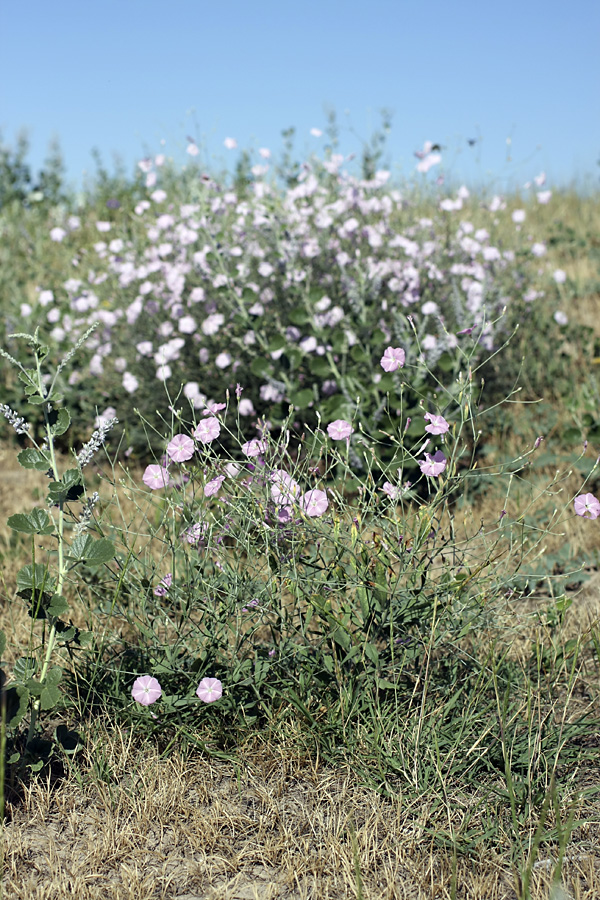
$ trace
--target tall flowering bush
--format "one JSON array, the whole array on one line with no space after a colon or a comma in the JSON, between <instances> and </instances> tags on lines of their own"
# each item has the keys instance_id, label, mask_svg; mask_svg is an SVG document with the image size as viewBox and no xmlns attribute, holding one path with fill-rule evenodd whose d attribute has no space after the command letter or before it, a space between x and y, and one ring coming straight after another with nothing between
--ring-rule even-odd
<instances>
[{"instance_id":1,"label":"tall flowering bush","mask_svg":"<svg viewBox=\"0 0 600 900\"><path fill-rule=\"evenodd\" d=\"M503 199L496 197L486 205L474 204L464 186L453 197L441 197L431 217L417 216L400 191L389 188L389 171L378 170L367 180L346 173L344 156L334 153L324 160L314 157L302 165L292 186L282 190L269 177L269 158L253 168L250 190L243 195L205 175L186 182L190 197L183 203L161 157L139 162L139 201L127 210L118 200L102 216L72 216L51 231L50 238L69 252L71 272L38 285L36 302L24 311L26 318L49 325L51 340L61 348L95 321L100 322L85 365L68 377L84 410L123 410L131 402L157 427L155 412L175 403L201 410L206 403L241 385L240 416L255 424L261 416L280 426L292 406L297 430L317 424L316 412L325 420L352 419L358 400L364 425L387 431L402 410L408 417L421 399L432 399L439 382L456 373L467 356L473 366L506 338L508 327L502 312L509 304L534 302L539 293L531 288L533 266L538 264L541 244L525 245L520 216L510 218ZM409 385L393 365L379 365L382 346L401 347L412 373ZM129 443L140 451L149 437L127 417ZM508 221L514 238L509 247L498 234ZM377 453L390 459L383 437Z\"/></svg>"}]
</instances>

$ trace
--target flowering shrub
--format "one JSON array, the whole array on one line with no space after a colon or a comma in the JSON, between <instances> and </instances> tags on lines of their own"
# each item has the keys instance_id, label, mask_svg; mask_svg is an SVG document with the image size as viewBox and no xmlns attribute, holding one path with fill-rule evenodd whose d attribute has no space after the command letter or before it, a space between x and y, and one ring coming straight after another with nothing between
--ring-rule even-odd
<instances>
[{"instance_id":1,"label":"flowering shrub","mask_svg":"<svg viewBox=\"0 0 600 900\"><path fill-rule=\"evenodd\" d=\"M277 428L294 408L292 423L298 432L323 420L352 422L359 401L363 427L390 432L401 410L409 418L421 399L432 399L439 381L448 383L468 358L473 366L505 339L514 321L501 314L505 307L530 305L543 293L532 288L543 244L526 245L521 232L526 210L509 211L500 196L481 206L463 186L452 199L440 197L431 217L415 217L409 199L389 185L389 172L380 170L365 180L346 173L340 153L321 160L314 157L303 164L292 185L282 191L269 178L269 161L255 168L249 191L242 194L206 175L186 182L189 197L181 199L163 158L140 160L137 202L127 215L120 201L99 216L90 209L52 229L49 238L69 250L70 276L38 285L37 302L25 311L25 319L50 325L51 342L63 349L95 320L101 324L90 343L86 363L68 376L85 413L113 407L126 423L129 446L139 453L155 441L154 432L145 433L125 412L131 401L155 430L162 431L154 410L164 416L175 403L201 411L208 401L243 391L238 415L252 424L265 417ZM424 150L417 169L423 174L439 163L439 152ZM388 462L394 451L383 436L375 453ZM423 433L421 417L413 417L413 437ZM209 440L214 421L197 426ZM360 435L348 436L353 457ZM513 237L506 246L506 227Z\"/></svg>"}]
</instances>

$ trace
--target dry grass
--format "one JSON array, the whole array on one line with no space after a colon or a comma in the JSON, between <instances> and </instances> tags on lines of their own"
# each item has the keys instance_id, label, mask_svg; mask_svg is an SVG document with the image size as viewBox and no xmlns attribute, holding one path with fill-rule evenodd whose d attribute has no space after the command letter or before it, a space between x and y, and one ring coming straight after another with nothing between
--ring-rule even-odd
<instances>
[{"instance_id":1,"label":"dry grass","mask_svg":"<svg viewBox=\"0 0 600 900\"><path fill-rule=\"evenodd\" d=\"M515 874L501 846L497 852L479 851L453 862L452 853L436 850L431 832L428 798L409 801L402 794L390 800L358 786L351 771L332 771L301 759L292 759L284 749L257 744L244 748L238 765L204 759L161 758L155 748L137 746L133 735L118 734L99 724L96 737L73 772L53 788L40 782L32 784L4 834L6 900L48 900L71 896L81 900L148 900L158 898L229 900L245 898L407 898L450 898L453 882L458 897L476 900L511 900L517 896ZM597 830L588 829L568 852L563 874L567 895L577 900L591 900L600 896L600 855ZM548 899L556 854L543 851L534 867L532 897ZM485 802L484 796L463 796L447 797L447 823L459 829L467 810ZM104 759L109 783L92 774L99 755Z\"/></svg>"}]
</instances>

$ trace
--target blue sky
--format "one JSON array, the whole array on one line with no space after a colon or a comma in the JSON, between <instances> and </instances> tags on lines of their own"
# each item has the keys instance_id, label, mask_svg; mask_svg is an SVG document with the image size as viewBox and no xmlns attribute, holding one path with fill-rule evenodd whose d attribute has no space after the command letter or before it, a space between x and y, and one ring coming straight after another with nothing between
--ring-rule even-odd
<instances>
[{"instance_id":1,"label":"blue sky","mask_svg":"<svg viewBox=\"0 0 600 900\"><path fill-rule=\"evenodd\" d=\"M71 182L78 183L84 170L94 172L91 148L96 146L111 168L114 151L131 167L143 154L163 152L184 163L187 134L198 140L207 166L234 162L237 152L224 149L223 139L234 136L240 148L255 149L281 150L281 129L296 126L298 159L324 144L310 135L311 127L326 127L325 106L338 112L341 152L358 152L379 122L378 110L385 107L394 112L385 158L395 176L413 176L416 161L413 154L428 139L442 144L444 170L454 178L502 187L524 182L545 169L550 187L588 176L598 185L600 173L600 3L596 0L505 0L491 4L481 0L411 0L301 0L170 0L76 0L13 2L0 7L0 127L5 142L12 143L20 128L28 129L32 147L30 161L38 167L52 135L60 139ZM466 140L479 139L472 149Z\"/></svg>"}]
</instances>

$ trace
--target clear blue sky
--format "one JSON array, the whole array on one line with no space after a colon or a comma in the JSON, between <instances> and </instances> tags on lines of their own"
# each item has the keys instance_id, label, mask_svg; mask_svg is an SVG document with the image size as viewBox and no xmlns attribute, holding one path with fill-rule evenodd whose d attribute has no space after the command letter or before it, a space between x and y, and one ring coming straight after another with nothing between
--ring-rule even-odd
<instances>
[{"instance_id":1,"label":"clear blue sky","mask_svg":"<svg viewBox=\"0 0 600 900\"><path fill-rule=\"evenodd\" d=\"M20 127L28 129L32 145L31 162L40 164L52 135L60 139L71 181L79 181L83 170L94 171L90 149L97 146L110 167L115 150L130 166L147 152L165 152L183 163L187 134L205 147L205 160L234 161L237 154L222 147L225 137L236 137L239 147L281 149L281 129L296 126L299 156L323 145L308 132L326 124L324 105L336 109L342 130L340 150L360 152L360 141L349 129L366 139L379 121L378 110L386 106L394 112L387 156L394 174L412 175L416 161L412 154L427 139L443 144L445 171L467 180L518 184L546 169L551 186L589 175L597 185L600 172L600 0L419 0L260 0L101 0L7 0L0 6L0 126L5 142L12 143ZM507 162L507 137L511 137L511 162ZM480 139L473 149L466 143L471 137Z\"/></svg>"}]
</instances>

